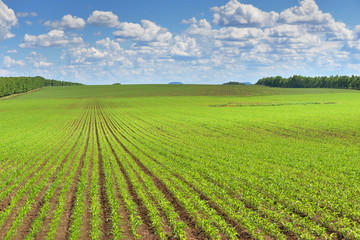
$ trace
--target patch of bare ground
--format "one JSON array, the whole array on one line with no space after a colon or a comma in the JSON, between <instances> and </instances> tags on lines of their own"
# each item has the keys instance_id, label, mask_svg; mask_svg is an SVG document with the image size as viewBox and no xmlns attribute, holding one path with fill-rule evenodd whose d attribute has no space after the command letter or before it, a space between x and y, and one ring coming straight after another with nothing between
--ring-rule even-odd
<instances>
[{"instance_id":1,"label":"patch of bare ground","mask_svg":"<svg viewBox=\"0 0 360 240\"><path fill-rule=\"evenodd\" d=\"M200 197L200 199L206 201L210 207L217 211L219 215L223 217L226 222L231 226L234 227L238 234L240 239L253 239L253 237L242 227L232 219L221 209L200 191L196 188L189 182L185 179L177 174L167 167L146 153L128 139L124 135L120 133L121 136L128 142L143 154L147 157L152 160L159 165L163 167L169 171L195 191ZM140 161L140 160L133 155L123 144L115 135L113 131L110 130L112 134L116 140L122 147L132 158L143 171L152 178L155 184L163 193L167 192L169 194L165 194L166 198L173 203L175 202L175 207L177 212L182 211L186 211L185 209L181 209L181 205L174 196L169 190L163 182L156 176L152 174L150 170L145 167ZM110 124L115 128L116 128L115 124L110 121ZM191 224L195 227L195 223ZM106 126L110 129L109 125ZM197 234L198 237L194 239L199 239Z\"/></svg>"},{"instance_id":2,"label":"patch of bare ground","mask_svg":"<svg viewBox=\"0 0 360 240\"><path fill-rule=\"evenodd\" d=\"M100 138L99 140L98 125L98 124L95 118L95 120L95 129L97 145L98 150L99 168L100 193L100 203L102 207L102 218L103 222L102 231L104 234L104 239L111 237L112 237L111 231L112 229L111 212L111 208L107 198L106 191L106 185L105 174L103 166L103 158L101 153Z\"/></svg>"},{"instance_id":3,"label":"patch of bare ground","mask_svg":"<svg viewBox=\"0 0 360 240\"><path fill-rule=\"evenodd\" d=\"M157 209L159 212L159 217L160 217L163 224L161 225L162 229L165 233L168 238L172 238L172 230L168 221L166 217L165 218L166 214L162 208L157 204ZM148 190L148 189L145 185L144 181L143 180L138 173L137 174L135 170L131 165L130 167L135 174L138 180L143 186L144 191L147 192ZM149 194L150 198L152 202L156 203L156 201L154 197L153 196Z\"/></svg>"},{"instance_id":4,"label":"patch of bare ground","mask_svg":"<svg viewBox=\"0 0 360 240\"><path fill-rule=\"evenodd\" d=\"M90 184L92 181L92 175L93 161L94 149L94 145L92 145L91 148L91 153L89 159L89 169L87 175L87 180L88 184L86 189L85 192L85 200L84 198L85 204L84 203L85 207L83 218L83 223L81 227L81 234L80 238L83 239L91 239L91 218L92 218L90 206L91 206L91 198L90 194L91 190L91 186ZM92 124L91 126L91 132L95 131L94 130L94 128Z\"/></svg>"},{"instance_id":5,"label":"patch of bare ground","mask_svg":"<svg viewBox=\"0 0 360 240\"><path fill-rule=\"evenodd\" d=\"M253 239L253 237L241 226L236 222L232 219L221 209L193 185L185 179L172 171L161 163L146 153L133 143L125 136L122 133L118 132L121 136L123 138L146 156L161 166L172 172L172 174L188 185L190 187L199 195L201 199L207 202L209 206L216 210L225 220L229 225L234 227L238 233L240 239ZM280 223L276 223L283 234L286 235L287 239L298 239L298 237L292 232L288 230ZM126 149L125 150L141 168L144 172L148 174L153 174L147 169L146 171L144 168L145 166L135 160L131 153ZM246 203L245 202L245 207L254 211L259 212L260 216L265 217L265 214L261 212L257 209ZM110 129L109 122L115 130L119 128L113 123L111 119L106 123L108 128ZM327 228L328 234L334 233L340 237L339 234ZM115 135L115 138L123 148L124 146ZM273 239L269 236L265 236L266 239ZM115 133L111 132L113 135ZM156 183L156 179L154 182Z\"/></svg>"},{"instance_id":6,"label":"patch of bare ground","mask_svg":"<svg viewBox=\"0 0 360 240\"><path fill-rule=\"evenodd\" d=\"M76 198L76 191L78 180L80 176L81 170L83 166L83 162L87 148L84 148L83 152L80 158L80 162L79 165L76 170L74 179L73 180L69 190L67 193L67 197L65 203L64 211L61 217L60 223L57 229L56 237L54 238L59 239L67 239L67 235L68 233L67 231L70 224L71 218L71 214L73 210L74 205ZM76 161L76 156L79 154L80 150L79 148L78 150L75 154L72 160L73 162Z\"/></svg>"},{"instance_id":7,"label":"patch of bare ground","mask_svg":"<svg viewBox=\"0 0 360 240\"><path fill-rule=\"evenodd\" d=\"M55 155L57 151L54 151L51 155L46 158L40 166L36 168L36 170L27 177L22 182L18 182L18 186L13 189L9 194L9 195L4 198L0 203L0 213L6 209L10 204L11 200L19 190L20 189L38 172L42 170L43 168L54 155ZM77 130L79 125L76 125L72 130L72 132L68 138L63 142L59 148L60 149L64 146L73 135L76 130ZM38 161L40 161L45 158L46 155L44 155L40 157ZM31 169L37 163L33 163L28 169ZM49 168L46 169L50 169L55 163L54 163L47 167ZM6 189L2 189L3 192ZM47 170L43 171L46 172L46 171Z\"/></svg>"},{"instance_id":8,"label":"patch of bare ground","mask_svg":"<svg viewBox=\"0 0 360 240\"><path fill-rule=\"evenodd\" d=\"M119 186L116 184L115 192L116 192L115 196L117 200L119 203L119 209L117 209L117 213L121 216L122 219L120 228L122 231L122 235L123 239L134 239L134 236L132 235L130 223L130 216L127 209L126 210L126 205L124 201L121 196ZM118 181L118 178L114 172L115 171L112 171L113 177L115 180L116 183ZM109 145L109 142L108 138L105 133L105 138ZM103 131L104 133L104 130L103 125L101 125ZM112 146L110 146L112 150ZM112 167L111 167L112 169L114 168ZM114 155L114 150L113 153Z\"/></svg>"},{"instance_id":9,"label":"patch of bare ground","mask_svg":"<svg viewBox=\"0 0 360 240\"><path fill-rule=\"evenodd\" d=\"M130 216L126 207L126 205L124 201L121 196L119 186L117 185L115 189L116 193L115 195L117 200L119 203L119 208L117 212L122 218L120 229L122 230L122 233L123 239L134 239L134 236L132 235L130 221ZM118 181L118 179L114 172L113 171L113 176L115 179L115 181Z\"/></svg>"},{"instance_id":10,"label":"patch of bare ground","mask_svg":"<svg viewBox=\"0 0 360 240\"><path fill-rule=\"evenodd\" d=\"M141 217L144 224L141 225L139 231L138 229L138 234L144 239L158 239L158 238L155 234L154 230L151 225L151 223L147 217L149 213L142 201L137 194L133 185L128 175L123 166L123 165L114 149L107 136L105 134L105 137L110 147L118 165L125 179L128 190L132 198L138 207L140 217Z\"/></svg>"},{"instance_id":11,"label":"patch of bare ground","mask_svg":"<svg viewBox=\"0 0 360 240\"><path fill-rule=\"evenodd\" d=\"M186 223L189 228L188 235L188 239L207 239L205 232L200 229L196 228L195 222L188 213L171 191L167 187L159 178L151 173L126 147L119 139L116 135L112 130L108 122L102 114L102 116L106 125L110 132L118 143L123 149L146 174L151 177L155 185L165 196L169 202L171 202L175 209L178 213L182 221ZM117 161L123 172L124 176L128 179L127 174L123 171L123 167L117 156L116 157ZM114 155L116 155L115 151L112 148ZM138 205L142 203L140 202Z\"/></svg>"},{"instance_id":12,"label":"patch of bare ground","mask_svg":"<svg viewBox=\"0 0 360 240\"><path fill-rule=\"evenodd\" d=\"M39 191L39 195L35 197L34 201L35 201L29 214L26 215L20 228L18 229L17 234L21 235L25 235L28 233L32 223L39 213L42 206L44 202L45 193L52 183L55 181L57 174L68 158L70 153L62 160L60 165L56 168L55 173L51 176L48 184L44 188ZM12 212L7 219L7 220L0 230L0 239L2 239L6 234L11 225L16 218L18 214L19 209L27 203L27 194L24 194L24 197L17 202L16 206ZM38 185L40 183L47 173L47 171L44 171L44 174L38 178L34 185ZM73 150L77 143L80 138L80 135L76 141L72 149ZM8 200L7 206L9 206L11 201L11 196ZM25 180L20 187L21 189L25 184ZM27 178L27 180L31 179L32 175ZM13 196L17 193L13 191L12 195ZM46 165L46 161L42 164L42 165ZM50 169L51 165L50 167L47 169Z\"/></svg>"},{"instance_id":13,"label":"patch of bare ground","mask_svg":"<svg viewBox=\"0 0 360 240\"><path fill-rule=\"evenodd\" d=\"M130 220L130 216L125 206L126 206L124 201L123 200L120 195L120 191L118 187L118 185L116 189L116 195L117 201L118 201L120 206L117 212L122 218L121 226L120 227L122 231L122 235L123 239L134 239L134 237L131 232ZM117 179L116 175L115 177L114 175L115 179Z\"/></svg>"},{"instance_id":14,"label":"patch of bare ground","mask_svg":"<svg viewBox=\"0 0 360 240\"><path fill-rule=\"evenodd\" d=\"M69 239L69 232L71 225L71 217L74 210L76 199L76 193L78 190L78 184L82 168L84 167L84 162L88 148L90 139L91 129L91 122L90 120L89 127L87 133L87 137L84 149L80 158L80 163L78 168L76 172L74 180L69 192L72 193L71 199L69 197L67 203L70 199L70 209L69 207L65 212L64 217L68 217L66 219L67 223L65 232L66 234L66 239ZM60 230L62 230L61 227ZM63 220L62 223L64 222Z\"/></svg>"},{"instance_id":15,"label":"patch of bare ground","mask_svg":"<svg viewBox=\"0 0 360 240\"><path fill-rule=\"evenodd\" d=\"M40 231L36 236L35 239L45 239L47 235L48 229L49 231L49 226L53 218L51 213L56 209L58 201L59 196L61 192L62 188L61 186L58 186L55 192L50 200L49 209L49 213L43 221L42 227ZM69 158L70 154L73 152L79 141L81 136L81 134L80 133L74 144L69 151L62 161L59 167L58 167L60 171L60 169L66 162ZM80 120L72 133L71 132L70 137L65 141L68 141L73 135L80 126ZM71 164L70 163L69 169L65 174L63 178L64 179L66 179L70 173L70 169L74 163L73 160ZM27 227L26 234L29 232L31 225L29 226ZM31 224L35 219L38 216L34 216L33 220L32 218ZM83 132L85 126L83 126L80 131ZM59 149L63 149L64 144L59 148ZM38 215L39 213L40 212L35 213ZM56 175L55 173L54 178Z\"/></svg>"}]
</instances>

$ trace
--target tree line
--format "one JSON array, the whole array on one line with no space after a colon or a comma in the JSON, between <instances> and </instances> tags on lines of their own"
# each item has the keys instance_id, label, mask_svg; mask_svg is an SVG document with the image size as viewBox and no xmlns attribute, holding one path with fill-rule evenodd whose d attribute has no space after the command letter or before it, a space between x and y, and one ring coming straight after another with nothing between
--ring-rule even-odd
<instances>
[{"instance_id":1,"label":"tree line","mask_svg":"<svg viewBox=\"0 0 360 240\"><path fill-rule=\"evenodd\" d=\"M337 76L339 75L329 77L325 76L313 77L307 77L296 75L293 76L288 78L284 78L280 76L274 77L269 77L263 78L257 81L256 85L262 85L274 87L293 88L329 88L350 89L355 89L360 90L360 76Z\"/></svg>"},{"instance_id":2,"label":"tree line","mask_svg":"<svg viewBox=\"0 0 360 240\"><path fill-rule=\"evenodd\" d=\"M42 77L38 76L34 77L0 77L0 97L6 96L18 93L21 93L46 86L65 86L78 85L82 85L84 84L62 81L54 80L50 79L46 79Z\"/></svg>"}]
</instances>

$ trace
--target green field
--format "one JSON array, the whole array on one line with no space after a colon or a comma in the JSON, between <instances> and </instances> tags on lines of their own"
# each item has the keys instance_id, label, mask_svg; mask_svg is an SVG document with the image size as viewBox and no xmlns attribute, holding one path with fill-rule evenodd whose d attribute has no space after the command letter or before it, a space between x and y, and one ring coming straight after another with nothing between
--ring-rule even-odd
<instances>
[{"instance_id":1,"label":"green field","mask_svg":"<svg viewBox=\"0 0 360 240\"><path fill-rule=\"evenodd\" d=\"M0 101L0 239L344 239L360 239L360 91L325 89L281 89L258 86L154 85L127 85L121 86L88 86L50 87Z\"/></svg>"}]
</instances>

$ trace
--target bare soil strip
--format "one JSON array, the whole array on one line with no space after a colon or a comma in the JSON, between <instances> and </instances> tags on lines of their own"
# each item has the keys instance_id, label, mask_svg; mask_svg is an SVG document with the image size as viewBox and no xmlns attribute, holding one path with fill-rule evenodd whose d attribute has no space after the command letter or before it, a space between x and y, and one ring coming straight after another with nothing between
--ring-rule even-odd
<instances>
[{"instance_id":1,"label":"bare soil strip","mask_svg":"<svg viewBox=\"0 0 360 240\"><path fill-rule=\"evenodd\" d=\"M118 214L122 217L121 225L122 235L124 239L134 239L134 236L132 235L130 223L130 216L125 206L126 206L121 196L119 187L117 185L115 190L116 192L116 198L119 203L119 209L117 209ZM115 174L114 177L117 181L117 177Z\"/></svg>"},{"instance_id":2,"label":"bare soil strip","mask_svg":"<svg viewBox=\"0 0 360 240\"><path fill-rule=\"evenodd\" d=\"M25 185L28 180L32 178L32 176L41 170L51 158L58 151L54 151L51 155L47 157L41 165L31 174L26 178L23 182L19 183L19 186L12 190L12 192L6 197L1 201L0 206L0 212L3 210L9 205L12 198L21 187ZM69 137L65 140L59 148L60 149L65 145L77 130L79 126L79 121L76 126L73 127L72 132ZM40 161L46 156L44 155L40 157L38 161ZM36 163L34 163L27 169L31 169ZM54 165L52 165L48 167L50 168Z\"/></svg>"},{"instance_id":3,"label":"bare soil strip","mask_svg":"<svg viewBox=\"0 0 360 240\"><path fill-rule=\"evenodd\" d=\"M92 142L93 143L91 147L91 152L88 162L89 160L89 168L87 177L87 181L88 183L87 188L85 191L85 207L83 219L84 220L81 229L81 234L80 238L83 239L90 239L91 237L91 208L90 210L91 202L91 196L90 198L91 187L90 183L92 182L92 171L93 165L94 145L94 137L93 139L94 126L95 125L91 124L91 132L90 130Z\"/></svg>"},{"instance_id":4,"label":"bare soil strip","mask_svg":"<svg viewBox=\"0 0 360 240\"><path fill-rule=\"evenodd\" d=\"M39 213L41 208L43 204L45 193L48 187L55 181L57 173L58 173L63 166L66 161L67 161L70 154L74 149L78 143L79 140L81 136L81 134L79 134L79 135L70 151L65 157L62 161L61 163L56 169L55 173L51 176L50 180L50 184L46 185L45 188L40 191L40 195L35 198L35 203L31 212L26 217L23 221L25 224L17 231L22 235L28 233L32 223ZM16 209L14 209L6 222L3 226L0 231L0 239L4 236L14 220L18 214L19 209L25 204L26 204L27 198L26 193L23 198L17 203ZM39 178L35 184L36 185L41 181L46 174L46 170L43 175ZM78 129L78 125L77 127L74 131L74 132ZM84 126L81 131L82 133L84 129Z\"/></svg>"},{"instance_id":5,"label":"bare soil strip","mask_svg":"<svg viewBox=\"0 0 360 240\"><path fill-rule=\"evenodd\" d=\"M190 227L190 231L191 235L190 234L189 238L202 239L207 239L207 237L205 233L200 229L196 228L196 225L194 220L193 220L185 209L176 198L174 195L160 179L154 175L135 157L126 147L119 139L110 127L108 122L105 119L105 123L107 127L116 140L124 150L127 154L128 153L135 162L146 174L150 176L158 189L164 194L168 201L172 203L179 215L182 221L183 221ZM110 119L110 123L115 127L111 121ZM105 117L102 114L103 118Z\"/></svg>"},{"instance_id":6,"label":"bare soil strip","mask_svg":"<svg viewBox=\"0 0 360 240\"><path fill-rule=\"evenodd\" d=\"M78 183L80 176L81 171L84 165L84 159L85 159L88 148L90 138L91 130L91 122L90 120L88 130L87 137L84 149L81 156L80 160L80 164L78 169L77 170L73 184L69 192L73 194L72 195L70 202L70 208L65 212L64 217L68 217L66 219L67 223L66 230L66 239L69 239L69 232L71 225L71 216L72 216L75 205L76 199L76 193L78 189Z\"/></svg>"},{"instance_id":7,"label":"bare soil strip","mask_svg":"<svg viewBox=\"0 0 360 240\"><path fill-rule=\"evenodd\" d=\"M134 144L125 136L119 132L120 135L131 144L146 156L151 159L155 162L169 171L171 171L174 175L175 176L185 183L195 191L200 197L200 199L206 201L209 205L211 207L219 213L229 225L234 227L238 233L240 239L253 239L251 235L242 227L236 222L232 219L221 209L215 204L199 190L188 181L183 178L161 163L146 153L144 151ZM286 235L287 239L297 239L297 237L294 233L287 230L284 227L281 223L277 223L282 233ZM258 210L247 204L245 204L246 208L259 212ZM330 233L335 233L338 237L338 233L331 231ZM111 123L117 130L117 127L111 122ZM263 212L258 214L264 216ZM265 236L269 239L272 238L269 236ZM327 229L329 233L330 229Z\"/></svg>"},{"instance_id":8,"label":"bare soil strip","mask_svg":"<svg viewBox=\"0 0 360 240\"><path fill-rule=\"evenodd\" d=\"M65 210L62 215L60 223L58 227L57 233L56 236L57 239L67 239L69 226L70 226L71 216L71 215L76 197L76 195L75 197L78 180L80 176L81 170L83 166L88 144L89 137L88 139L87 137L84 149L80 158L80 162L79 165L76 170L75 176L69 191L67 197L65 205ZM83 125L81 137L84 134L86 125L86 118L89 116L86 116L83 121ZM80 148L79 148L74 156L73 160L75 161L77 158L76 156L79 154L80 150ZM77 141L76 145L83 144L78 141Z\"/></svg>"},{"instance_id":9,"label":"bare soil strip","mask_svg":"<svg viewBox=\"0 0 360 240\"><path fill-rule=\"evenodd\" d=\"M61 186L59 186L56 190L53 196L50 200L50 208L49 213L45 219L44 220L42 229L36 237L36 239L45 239L47 235L48 227L52 220L52 214L51 214L56 208L58 200L61 190ZM81 134L80 134L76 140L75 144L72 147L63 160L60 166L62 167L68 159L70 155L74 150L76 146L77 146L81 136ZM73 136L77 129L79 129L81 120L86 116L82 114L82 118L77 122L76 129L71 133L69 138L66 140L69 140ZM70 171L69 169L65 175L64 180L69 175ZM27 234L30 229L31 225L27 227ZM81 133L83 132L85 127L86 126L82 126ZM73 162L69 168L70 170L71 168L74 163ZM31 220L33 221L35 220L37 216L36 216ZM64 145L63 143L59 149L61 149ZM37 215L40 213L38 210Z\"/></svg>"},{"instance_id":10,"label":"bare soil strip","mask_svg":"<svg viewBox=\"0 0 360 240\"><path fill-rule=\"evenodd\" d=\"M95 129L97 145L98 149L99 169L100 190L100 198L101 204L103 211L102 210L103 216L102 214L103 226L103 232L105 237L104 239L108 238L108 237L112 236L111 232L112 228L111 213L111 208L107 198L106 191L106 185L105 174L103 166L103 161L104 161L101 153L101 149L98 130L98 124L95 118Z\"/></svg>"},{"instance_id":11,"label":"bare soil strip","mask_svg":"<svg viewBox=\"0 0 360 240\"><path fill-rule=\"evenodd\" d=\"M150 199L157 205L156 206L156 207L159 212L159 216L164 224L161 225L162 229L166 234L169 237L167 238L172 238L172 230L168 221L166 217L165 218L166 214L162 208L157 204L156 203L156 201L153 196L149 194ZM130 166L130 167L136 176L138 180L142 185L145 192L149 191L148 190L148 188L146 187L144 182L140 175L138 174L132 166Z\"/></svg>"},{"instance_id":12,"label":"bare soil strip","mask_svg":"<svg viewBox=\"0 0 360 240\"><path fill-rule=\"evenodd\" d=\"M129 177L122 164L117 154L109 140L107 136L105 134L105 137L110 147L120 169L126 181L126 183L129 189L128 190L135 203L137 204L139 210L139 214L142 219L145 226L143 226L140 230L138 234L142 236L144 240L145 239L158 239L158 238L155 234L154 230L152 229L151 224L147 216L148 216L149 213L145 206L141 200L138 196L135 190L135 188L131 182Z\"/></svg>"},{"instance_id":13,"label":"bare soil strip","mask_svg":"<svg viewBox=\"0 0 360 240\"><path fill-rule=\"evenodd\" d=\"M165 168L190 187L200 196L200 199L206 201L210 207L217 211L219 215L223 217L224 219L229 225L234 227L238 233L240 239L253 239L251 235L242 227L232 219L228 217L226 213L215 204L207 197L190 183L182 177L177 174L167 167L146 153L137 146L130 141L129 139L119 132L120 135L127 141L146 156L152 160L159 165ZM132 158L142 170L152 178L156 186L163 192L169 201L174 202L175 196L171 193L166 186L158 177L154 175L140 162L138 158L135 157L120 141L115 135L111 130L111 132L117 141L122 147ZM113 122L109 120L111 124L114 128L118 129ZM178 206L175 205L176 210L179 212ZM169 194L165 194L164 191L169 192Z\"/></svg>"}]
</instances>

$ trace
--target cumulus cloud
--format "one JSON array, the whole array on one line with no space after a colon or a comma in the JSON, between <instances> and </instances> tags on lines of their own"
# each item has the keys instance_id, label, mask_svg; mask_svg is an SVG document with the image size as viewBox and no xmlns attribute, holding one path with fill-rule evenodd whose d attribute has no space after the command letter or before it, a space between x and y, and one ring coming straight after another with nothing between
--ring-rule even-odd
<instances>
[{"instance_id":1,"label":"cumulus cloud","mask_svg":"<svg viewBox=\"0 0 360 240\"><path fill-rule=\"evenodd\" d=\"M174 41L175 39L175 41L170 50L171 55L175 56L186 57L197 57L201 56L201 52L200 45L199 47L195 38L189 37L183 35L181 36L175 36Z\"/></svg>"},{"instance_id":2,"label":"cumulus cloud","mask_svg":"<svg viewBox=\"0 0 360 240\"><path fill-rule=\"evenodd\" d=\"M314 34L325 34L326 39L332 41L346 40L350 40L354 37L353 33L344 23L335 21L335 19L328 13L323 13L319 8L315 1L316 0L299 0L299 6L297 6L287 9L280 13L279 24L284 24L301 25L306 27L308 32Z\"/></svg>"},{"instance_id":3,"label":"cumulus cloud","mask_svg":"<svg viewBox=\"0 0 360 240\"><path fill-rule=\"evenodd\" d=\"M264 36L264 34L263 30L256 28L240 28L230 27L228 28L223 28L217 31L216 32L216 38L231 41L246 41L250 39L256 39L260 38Z\"/></svg>"},{"instance_id":4,"label":"cumulus cloud","mask_svg":"<svg viewBox=\"0 0 360 240\"><path fill-rule=\"evenodd\" d=\"M91 15L88 17L87 22L90 25L101 27L115 27L119 24L118 17L117 15L110 11L99 11L95 10L97 11L93 11Z\"/></svg>"},{"instance_id":5,"label":"cumulus cloud","mask_svg":"<svg viewBox=\"0 0 360 240\"><path fill-rule=\"evenodd\" d=\"M332 16L328 13L323 13L319 8L315 1L316 0L300 0L299 2L299 6L297 6L287 9L280 13L279 22L290 24L312 24L316 25L321 24L325 24L331 21L332 20Z\"/></svg>"},{"instance_id":6,"label":"cumulus cloud","mask_svg":"<svg viewBox=\"0 0 360 240\"><path fill-rule=\"evenodd\" d=\"M16 25L18 21L13 10L8 8L7 5L6 5L0 0L0 40L3 40L11 38L15 36L15 35L10 32L11 28L12 27Z\"/></svg>"},{"instance_id":7,"label":"cumulus cloud","mask_svg":"<svg viewBox=\"0 0 360 240\"><path fill-rule=\"evenodd\" d=\"M137 38L142 35L143 35L145 30L144 29L140 24L134 23L123 22L119 24L118 29L120 29L114 32L113 31L113 35L119 38Z\"/></svg>"},{"instance_id":8,"label":"cumulus cloud","mask_svg":"<svg viewBox=\"0 0 360 240\"><path fill-rule=\"evenodd\" d=\"M70 37L66 35L65 35L64 31L60 30L52 30L50 32L36 36L27 34L25 34L23 42L19 46L22 48L31 48L52 47L67 47L77 45L79 45L83 43L83 39L80 37Z\"/></svg>"},{"instance_id":9,"label":"cumulus cloud","mask_svg":"<svg viewBox=\"0 0 360 240\"><path fill-rule=\"evenodd\" d=\"M213 18L213 23L217 25L224 26L229 26L260 27L271 26L275 24L278 20L279 14L275 12L265 12L249 4L243 4L236 0L231 0L224 6L218 7L214 7L211 9L214 13Z\"/></svg>"},{"instance_id":10,"label":"cumulus cloud","mask_svg":"<svg viewBox=\"0 0 360 240\"><path fill-rule=\"evenodd\" d=\"M15 16L20 17L36 17L39 15L35 12L19 12L15 14L17 15Z\"/></svg>"},{"instance_id":11,"label":"cumulus cloud","mask_svg":"<svg viewBox=\"0 0 360 240\"><path fill-rule=\"evenodd\" d=\"M17 61L8 56L5 56L3 59L3 65L8 68L15 66L24 66L25 64L23 60L19 60Z\"/></svg>"},{"instance_id":12,"label":"cumulus cloud","mask_svg":"<svg viewBox=\"0 0 360 240\"><path fill-rule=\"evenodd\" d=\"M115 52L119 52L122 51L122 48L121 48L119 43L110 39L111 38L106 38L98 41L96 41L96 44L104 47L108 50L111 51Z\"/></svg>"},{"instance_id":13,"label":"cumulus cloud","mask_svg":"<svg viewBox=\"0 0 360 240\"><path fill-rule=\"evenodd\" d=\"M352 31L351 30L347 28L346 24L342 22L336 22L335 20L331 20L327 25L323 26L323 28L326 33L327 39L331 41L346 40L352 40L354 36Z\"/></svg>"},{"instance_id":14,"label":"cumulus cloud","mask_svg":"<svg viewBox=\"0 0 360 240\"><path fill-rule=\"evenodd\" d=\"M118 30L112 33L116 38L127 38L131 39L135 41L146 42L165 42L171 40L172 35L167 29L160 26L151 21L147 20L142 20L141 24L123 22L118 25Z\"/></svg>"},{"instance_id":15,"label":"cumulus cloud","mask_svg":"<svg viewBox=\"0 0 360 240\"><path fill-rule=\"evenodd\" d=\"M195 18L193 18L189 20L183 20L182 22L186 24L191 24L189 28L186 31L187 34L194 35L199 35L208 36L212 35L213 32L211 24L205 19L198 20Z\"/></svg>"},{"instance_id":16,"label":"cumulus cloud","mask_svg":"<svg viewBox=\"0 0 360 240\"><path fill-rule=\"evenodd\" d=\"M89 64L93 62L97 62L99 59L103 59L109 53L100 50L94 47L91 47L87 48L75 48L71 49L66 52L68 59L70 59L70 63L73 64ZM63 55L63 58L65 58L65 55Z\"/></svg>"},{"instance_id":17,"label":"cumulus cloud","mask_svg":"<svg viewBox=\"0 0 360 240\"><path fill-rule=\"evenodd\" d=\"M278 31L277 27L281 26L288 30L292 28L287 25L301 26L306 29L306 32L314 34L323 34L327 39L332 41L345 40L352 40L354 34L344 23L335 21L331 15L331 14L322 12L314 0L299 0L299 5L285 10L280 13L272 12L265 12L251 5L241 3L237 0L231 0L224 6L211 8L214 13L213 18L213 23L220 26L227 27L247 28L249 27L264 28L268 29L275 28L272 32L272 34ZM226 33L232 32L233 35L240 31L226 29L221 32ZM300 29L295 27L293 30Z\"/></svg>"},{"instance_id":18,"label":"cumulus cloud","mask_svg":"<svg viewBox=\"0 0 360 240\"><path fill-rule=\"evenodd\" d=\"M116 64L120 66L131 66L132 64L129 60L127 55L125 51L121 47L119 43L109 38L105 38L96 42L97 47L82 47L72 48L65 51L64 50L61 58L67 60L71 65L82 66L95 66L100 67L113 66Z\"/></svg>"},{"instance_id":19,"label":"cumulus cloud","mask_svg":"<svg viewBox=\"0 0 360 240\"><path fill-rule=\"evenodd\" d=\"M65 29L81 29L85 27L85 20L81 18L68 14L64 16L63 16L61 21L46 21L43 26L47 26L54 29L64 30Z\"/></svg>"},{"instance_id":20,"label":"cumulus cloud","mask_svg":"<svg viewBox=\"0 0 360 240\"><path fill-rule=\"evenodd\" d=\"M44 68L48 68L54 65L54 64L50 62L49 63L47 58L41 54L40 54L35 51L33 51L29 53L29 54L26 58L29 63L33 65L33 67L37 69Z\"/></svg>"}]
</instances>

